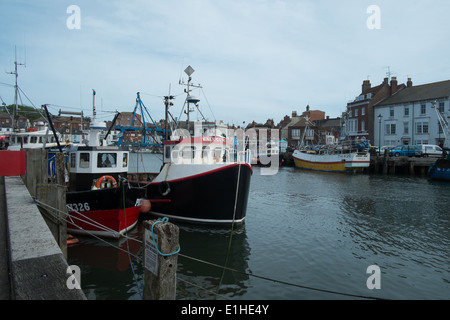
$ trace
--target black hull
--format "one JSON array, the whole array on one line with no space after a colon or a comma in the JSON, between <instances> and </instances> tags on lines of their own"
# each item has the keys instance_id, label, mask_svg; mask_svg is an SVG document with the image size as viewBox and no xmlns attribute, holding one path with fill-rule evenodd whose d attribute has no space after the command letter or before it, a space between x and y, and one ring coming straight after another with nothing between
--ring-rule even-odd
<instances>
[{"instance_id":1,"label":"black hull","mask_svg":"<svg viewBox=\"0 0 450 320\"><path fill-rule=\"evenodd\" d=\"M115 188L109 188L93 190L77 191L68 191L66 194L66 202L69 207L76 211L86 211L109 210L128 208L136 206L137 200L143 196L145 190L141 190L133 188L129 190L128 185L123 188L119 187ZM123 200L125 197L125 207Z\"/></svg>"},{"instance_id":2,"label":"black hull","mask_svg":"<svg viewBox=\"0 0 450 320\"><path fill-rule=\"evenodd\" d=\"M158 216L167 217L174 220L197 223L214 224L224 224L239 223L244 221L246 213L252 170L248 164L235 164L219 169L193 176L166 182L169 184L164 183L154 182L147 187L147 195L151 202L151 213ZM163 195L167 190L167 186L170 186L170 191L167 195Z\"/></svg>"}]
</instances>

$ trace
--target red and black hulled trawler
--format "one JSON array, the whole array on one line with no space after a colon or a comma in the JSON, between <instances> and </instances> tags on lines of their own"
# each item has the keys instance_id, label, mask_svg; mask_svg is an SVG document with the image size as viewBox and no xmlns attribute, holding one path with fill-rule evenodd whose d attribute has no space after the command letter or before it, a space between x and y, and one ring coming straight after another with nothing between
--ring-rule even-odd
<instances>
[{"instance_id":1,"label":"red and black hulled trawler","mask_svg":"<svg viewBox=\"0 0 450 320\"><path fill-rule=\"evenodd\" d=\"M147 194L151 202L151 214L180 221L204 224L224 224L241 223L245 220L252 171L250 150L245 148L245 144L233 135L229 140L226 135L215 128L209 128L207 136L202 128L201 122L196 122L193 138L189 133L190 129L177 129L172 131L171 138L163 141L163 168L147 187ZM185 71L189 78L185 91L187 95L185 104L187 108L186 113L188 118L186 122L189 127L189 112L193 111L189 105L193 104L198 108L199 97L190 95L191 74L195 71L189 66Z\"/></svg>"},{"instance_id":2,"label":"red and black hulled trawler","mask_svg":"<svg viewBox=\"0 0 450 320\"><path fill-rule=\"evenodd\" d=\"M129 152L126 148L106 145L106 140L101 140L101 135L106 128L105 122L95 122L95 106L94 108L94 117L88 132L89 136L85 144L76 146L69 150L69 187L66 195L66 199L69 216L68 215L67 228L69 233L87 234L108 237L118 238L136 225L139 215L142 196L145 190L130 186L126 179L128 170Z\"/></svg>"}]
</instances>

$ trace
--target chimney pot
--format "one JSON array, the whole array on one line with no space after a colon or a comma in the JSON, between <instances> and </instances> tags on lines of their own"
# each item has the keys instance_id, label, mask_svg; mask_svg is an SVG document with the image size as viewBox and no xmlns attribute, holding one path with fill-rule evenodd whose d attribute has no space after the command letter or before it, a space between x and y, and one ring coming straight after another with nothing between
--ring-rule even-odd
<instances>
[{"instance_id":1,"label":"chimney pot","mask_svg":"<svg viewBox=\"0 0 450 320\"><path fill-rule=\"evenodd\" d=\"M413 84L411 78L408 78L407 85L407 87L412 87Z\"/></svg>"}]
</instances>

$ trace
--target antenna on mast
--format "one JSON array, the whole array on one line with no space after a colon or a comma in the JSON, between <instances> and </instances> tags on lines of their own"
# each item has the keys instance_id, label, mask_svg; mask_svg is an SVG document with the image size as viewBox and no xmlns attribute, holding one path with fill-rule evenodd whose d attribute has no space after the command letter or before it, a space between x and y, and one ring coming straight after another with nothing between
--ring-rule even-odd
<instances>
[{"instance_id":1,"label":"antenna on mast","mask_svg":"<svg viewBox=\"0 0 450 320\"><path fill-rule=\"evenodd\" d=\"M96 118L95 100L96 91L93 89L92 88L93 94L93 122L95 122Z\"/></svg>"},{"instance_id":2,"label":"antenna on mast","mask_svg":"<svg viewBox=\"0 0 450 320\"><path fill-rule=\"evenodd\" d=\"M200 100L200 98L196 96L191 96L190 94L191 90L190 89L191 87L196 88L202 88L201 84L195 85L191 84L191 79L192 81L191 75L196 71L189 65L184 71L188 76L188 82L186 83L180 80L180 84L182 85L186 85L187 89L184 90L187 95L186 101L188 105L187 106L187 110L184 111L185 114L187 114L187 129L189 132L189 113L194 111L193 107L191 110L190 105L192 102L197 108L198 110L198 104Z\"/></svg>"}]
</instances>

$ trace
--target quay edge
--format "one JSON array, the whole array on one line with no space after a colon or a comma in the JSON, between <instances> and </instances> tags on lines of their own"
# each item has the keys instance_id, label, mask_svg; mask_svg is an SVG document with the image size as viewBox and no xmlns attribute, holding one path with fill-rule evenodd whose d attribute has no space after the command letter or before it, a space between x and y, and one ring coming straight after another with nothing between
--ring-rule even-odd
<instances>
[{"instance_id":1,"label":"quay edge","mask_svg":"<svg viewBox=\"0 0 450 320\"><path fill-rule=\"evenodd\" d=\"M67 281L70 275L66 273L68 264L42 216L19 175L10 177L0 177L0 196L1 200L0 213L1 219L6 223L2 223L0 232L2 249L1 253L0 280L1 278L0 298L4 300L87 300L82 290L68 288Z\"/></svg>"}]
</instances>

